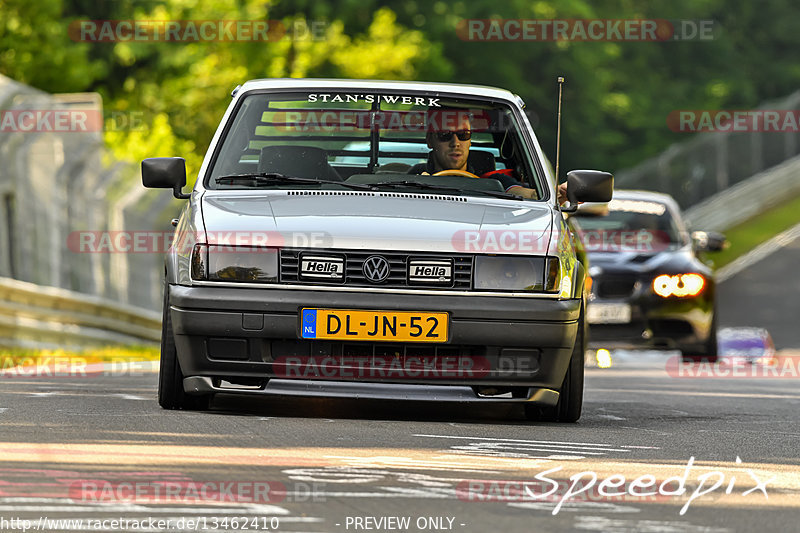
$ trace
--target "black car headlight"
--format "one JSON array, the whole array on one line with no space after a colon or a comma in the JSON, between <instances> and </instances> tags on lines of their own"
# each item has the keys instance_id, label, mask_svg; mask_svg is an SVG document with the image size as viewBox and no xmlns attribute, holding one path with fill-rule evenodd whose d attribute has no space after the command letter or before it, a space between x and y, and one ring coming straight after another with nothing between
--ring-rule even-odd
<instances>
[{"instance_id":1,"label":"black car headlight","mask_svg":"<svg viewBox=\"0 0 800 533\"><path fill-rule=\"evenodd\" d=\"M502 291L555 291L558 285L559 267L558 259L541 257L495 256L475 256L475 268L474 289L479 290Z\"/></svg>"},{"instance_id":2,"label":"black car headlight","mask_svg":"<svg viewBox=\"0 0 800 533\"><path fill-rule=\"evenodd\" d=\"M247 246L196 244L193 250L191 260L191 275L193 280L268 283L278 281L278 260L279 248Z\"/></svg>"}]
</instances>

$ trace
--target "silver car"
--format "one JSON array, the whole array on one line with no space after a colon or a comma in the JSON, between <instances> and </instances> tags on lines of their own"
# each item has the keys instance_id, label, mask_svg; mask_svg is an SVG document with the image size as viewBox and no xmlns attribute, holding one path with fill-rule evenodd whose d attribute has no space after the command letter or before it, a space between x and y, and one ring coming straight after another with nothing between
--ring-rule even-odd
<instances>
[{"instance_id":1,"label":"silver car","mask_svg":"<svg viewBox=\"0 0 800 533\"><path fill-rule=\"evenodd\" d=\"M176 197L186 199L165 264L162 347L158 399L166 409L207 409L216 393L522 403L528 418L572 422L580 417L583 389L585 270L575 244L556 198L555 179L524 112L521 98L498 88L447 84L352 80L273 79L250 81L237 88L208 150L191 194L181 192L187 180L182 158L151 158L142 162L143 185L171 189ZM572 170L567 178L570 207L582 201L609 201L613 182L610 173ZM431 142L455 137L469 147L466 168L438 170Z\"/></svg>"}]
</instances>

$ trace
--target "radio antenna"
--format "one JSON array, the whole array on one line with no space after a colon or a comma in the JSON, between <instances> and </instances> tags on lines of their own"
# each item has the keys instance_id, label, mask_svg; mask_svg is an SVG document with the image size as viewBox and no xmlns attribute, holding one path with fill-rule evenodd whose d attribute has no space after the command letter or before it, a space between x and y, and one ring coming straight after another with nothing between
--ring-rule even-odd
<instances>
[{"instance_id":1,"label":"radio antenna","mask_svg":"<svg viewBox=\"0 0 800 533\"><path fill-rule=\"evenodd\" d=\"M556 181L555 186L558 187L559 183L560 148L561 124L561 115L562 93L562 86L566 79L562 76L557 77L558 87L558 100L557 123L557 141L556 154L555 175Z\"/></svg>"}]
</instances>

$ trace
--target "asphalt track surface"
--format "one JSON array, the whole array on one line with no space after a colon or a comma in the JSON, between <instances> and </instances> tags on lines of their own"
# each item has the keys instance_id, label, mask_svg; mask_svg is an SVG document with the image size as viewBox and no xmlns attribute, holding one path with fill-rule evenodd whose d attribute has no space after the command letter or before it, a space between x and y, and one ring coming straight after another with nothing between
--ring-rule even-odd
<instances>
[{"instance_id":1,"label":"asphalt track surface","mask_svg":"<svg viewBox=\"0 0 800 533\"><path fill-rule=\"evenodd\" d=\"M577 425L526 422L519 407L379 401L218 397L208 413L163 411L155 401L156 373L139 369L69 377L7 377L0 379L0 531L258 531L317 532L390 531L524 532L533 531L670 532L797 531L800 518L800 379L788 371L799 367L792 358L779 374L757 373L758 366L741 367L744 377L709 367L677 367L673 353L617 353L611 369L587 368L584 415ZM720 285L721 326L767 326L784 356L800 348L795 271L800 249L797 241Z\"/></svg>"},{"instance_id":2,"label":"asphalt track surface","mask_svg":"<svg viewBox=\"0 0 800 533\"><path fill-rule=\"evenodd\" d=\"M800 238L788 243L773 254L766 256L757 263L722 283L718 296L718 302L721 326L754 326L766 328L771 333L777 349L800 349L800 277L798 273L800 262Z\"/></svg>"}]
</instances>

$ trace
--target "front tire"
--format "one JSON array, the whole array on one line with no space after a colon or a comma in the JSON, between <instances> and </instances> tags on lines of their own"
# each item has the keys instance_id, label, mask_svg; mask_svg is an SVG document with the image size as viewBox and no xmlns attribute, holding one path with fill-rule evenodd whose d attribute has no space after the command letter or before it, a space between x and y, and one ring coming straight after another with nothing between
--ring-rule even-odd
<instances>
[{"instance_id":1,"label":"front tire","mask_svg":"<svg viewBox=\"0 0 800 533\"><path fill-rule=\"evenodd\" d=\"M704 344L697 350L682 349L682 357L683 361L690 362L705 361L713 363L718 361L717 319L717 315L715 311L712 319L710 332Z\"/></svg>"},{"instance_id":2,"label":"front tire","mask_svg":"<svg viewBox=\"0 0 800 533\"><path fill-rule=\"evenodd\" d=\"M524 406L526 417L531 420L574 423L581 417L585 373L584 372L586 344L587 340L587 326L584 314L584 305L582 301L578 324L578 330L568 368L560 389L559 401L555 407L541 407L533 404Z\"/></svg>"},{"instance_id":3,"label":"front tire","mask_svg":"<svg viewBox=\"0 0 800 533\"><path fill-rule=\"evenodd\" d=\"M158 396L158 403L162 408L172 410L178 409L191 410L206 410L210 407L211 395L186 395L183 386L183 375L178 361L169 309L169 285L165 282L162 318L161 352L159 373Z\"/></svg>"}]
</instances>

